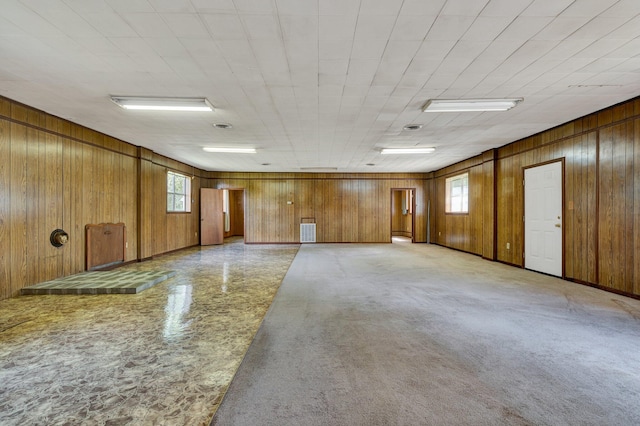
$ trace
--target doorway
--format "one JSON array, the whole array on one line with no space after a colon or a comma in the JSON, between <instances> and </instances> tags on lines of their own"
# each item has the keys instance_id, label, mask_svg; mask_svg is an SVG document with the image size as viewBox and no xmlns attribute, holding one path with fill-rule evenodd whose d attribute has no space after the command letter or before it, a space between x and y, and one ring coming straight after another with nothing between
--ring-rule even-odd
<instances>
[{"instance_id":1,"label":"doorway","mask_svg":"<svg viewBox=\"0 0 640 426\"><path fill-rule=\"evenodd\" d=\"M242 237L244 240L244 189L221 189L201 188L201 228L200 232L201 238L200 245L206 245L223 244L226 238L237 237Z\"/></svg>"},{"instance_id":2,"label":"doorway","mask_svg":"<svg viewBox=\"0 0 640 426\"><path fill-rule=\"evenodd\" d=\"M224 226L224 238L237 237L244 237L244 189L223 189L223 204Z\"/></svg>"},{"instance_id":3,"label":"doorway","mask_svg":"<svg viewBox=\"0 0 640 426\"><path fill-rule=\"evenodd\" d=\"M393 188L391 191L391 240L393 243L414 242L414 234L415 188Z\"/></svg>"},{"instance_id":4,"label":"doorway","mask_svg":"<svg viewBox=\"0 0 640 426\"><path fill-rule=\"evenodd\" d=\"M524 264L525 268L559 277L563 277L563 222L562 218L563 194L563 164L560 160L551 163L524 169L524 196L525 200L524 239L525 243L524 258Z\"/></svg>"}]
</instances>

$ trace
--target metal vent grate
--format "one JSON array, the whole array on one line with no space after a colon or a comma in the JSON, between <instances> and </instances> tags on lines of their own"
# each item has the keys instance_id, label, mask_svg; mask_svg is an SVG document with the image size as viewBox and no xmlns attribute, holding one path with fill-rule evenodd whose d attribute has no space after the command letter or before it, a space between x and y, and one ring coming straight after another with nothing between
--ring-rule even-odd
<instances>
[{"instance_id":1,"label":"metal vent grate","mask_svg":"<svg viewBox=\"0 0 640 426\"><path fill-rule=\"evenodd\" d=\"M316 243L316 223L301 223L300 226L300 243Z\"/></svg>"}]
</instances>

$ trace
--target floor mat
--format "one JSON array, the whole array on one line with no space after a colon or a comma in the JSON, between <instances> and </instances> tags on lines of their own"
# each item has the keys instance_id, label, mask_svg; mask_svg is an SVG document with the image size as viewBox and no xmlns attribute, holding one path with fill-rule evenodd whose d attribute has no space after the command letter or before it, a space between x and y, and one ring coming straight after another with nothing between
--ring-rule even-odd
<instances>
[{"instance_id":1,"label":"floor mat","mask_svg":"<svg viewBox=\"0 0 640 426\"><path fill-rule=\"evenodd\" d=\"M41 283L21 289L21 295L81 294L134 294L139 293L175 275L176 271L115 271L98 271L81 273L67 277Z\"/></svg>"}]
</instances>

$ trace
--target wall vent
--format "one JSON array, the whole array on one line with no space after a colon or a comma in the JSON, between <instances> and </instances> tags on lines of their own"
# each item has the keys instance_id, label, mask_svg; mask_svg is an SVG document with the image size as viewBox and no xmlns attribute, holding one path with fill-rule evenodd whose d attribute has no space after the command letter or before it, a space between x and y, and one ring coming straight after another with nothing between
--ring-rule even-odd
<instances>
[{"instance_id":1,"label":"wall vent","mask_svg":"<svg viewBox=\"0 0 640 426\"><path fill-rule=\"evenodd\" d=\"M316 223L300 223L300 243L316 243Z\"/></svg>"}]
</instances>

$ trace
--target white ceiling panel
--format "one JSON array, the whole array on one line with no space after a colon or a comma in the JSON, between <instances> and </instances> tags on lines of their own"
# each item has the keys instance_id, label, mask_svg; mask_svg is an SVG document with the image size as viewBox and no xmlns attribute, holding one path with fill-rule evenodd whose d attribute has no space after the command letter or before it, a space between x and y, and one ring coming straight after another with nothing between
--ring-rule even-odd
<instances>
[{"instance_id":1,"label":"white ceiling panel","mask_svg":"<svg viewBox=\"0 0 640 426\"><path fill-rule=\"evenodd\" d=\"M431 171L640 94L640 2L634 0L132 0L4 0L0 12L0 94L206 170L243 171L297 171L309 167L335 167L344 172L422 172ZM216 107L215 112L178 116L166 113L129 113L109 101L109 95L206 96ZM424 114L420 108L428 98L524 96L524 103L506 113ZM380 156L382 146L435 146L436 152L428 156ZM257 147L257 155L203 155L202 145ZM407 133L402 126L413 123L424 124L421 130ZM224 131L211 126L216 122L229 122L234 128Z\"/></svg>"}]
</instances>

